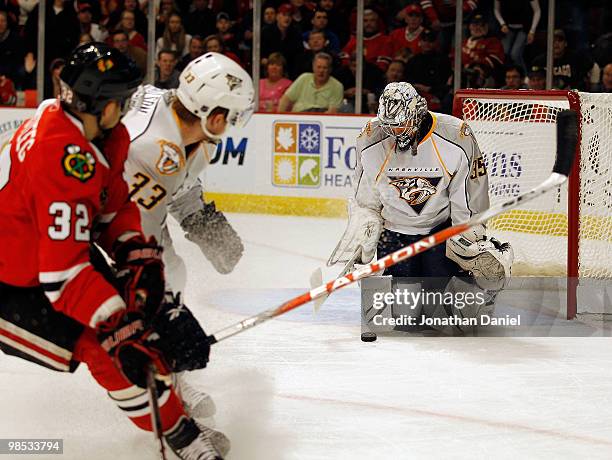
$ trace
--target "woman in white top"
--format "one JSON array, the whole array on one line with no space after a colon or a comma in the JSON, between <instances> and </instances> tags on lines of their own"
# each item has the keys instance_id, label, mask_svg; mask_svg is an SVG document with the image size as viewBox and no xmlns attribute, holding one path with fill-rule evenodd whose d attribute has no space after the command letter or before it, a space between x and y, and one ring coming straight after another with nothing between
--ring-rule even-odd
<instances>
[{"instance_id":1,"label":"woman in white top","mask_svg":"<svg viewBox=\"0 0 612 460\"><path fill-rule=\"evenodd\" d=\"M175 12L169 15L166 22L166 26L162 36L156 41L156 56L162 50L173 50L179 55L179 59L189 53L189 44L191 40L191 35L186 33L182 23L181 16Z\"/></svg>"}]
</instances>

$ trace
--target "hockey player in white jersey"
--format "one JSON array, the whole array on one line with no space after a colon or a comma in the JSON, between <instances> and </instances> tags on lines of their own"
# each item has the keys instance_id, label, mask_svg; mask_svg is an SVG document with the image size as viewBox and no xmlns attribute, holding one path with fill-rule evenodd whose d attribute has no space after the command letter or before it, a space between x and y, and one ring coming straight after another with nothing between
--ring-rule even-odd
<instances>
[{"instance_id":1,"label":"hockey player in white jersey","mask_svg":"<svg viewBox=\"0 0 612 460\"><path fill-rule=\"evenodd\" d=\"M168 213L175 217L188 239L196 244L219 273L230 273L244 252L242 242L223 214L215 209L214 203L204 203L202 184L198 177L209 163L217 144L228 126L241 127L247 122L253 110L254 89L251 77L235 62L217 53L207 53L189 64L180 74L178 90L161 90L149 85L143 87L133 96L130 109L122 121L128 130L131 142L125 168L125 178L130 190L130 198L138 204L144 235L155 237L164 248L164 260L169 288L176 294L184 291L186 270L183 261L174 250L167 226ZM204 418L214 415L215 407L210 395L196 390L185 381L184 371L199 368L197 356L193 356L194 367L184 365L178 372L177 386L187 412L194 418ZM188 312L168 321L169 327L189 329L191 321L198 321ZM181 301L179 295L175 295L176 312L188 311ZM199 458L197 448L195 444L193 458ZM185 326L173 324L181 322L181 317ZM189 362L188 356L183 360Z\"/></svg>"},{"instance_id":2,"label":"hockey player in white jersey","mask_svg":"<svg viewBox=\"0 0 612 460\"><path fill-rule=\"evenodd\" d=\"M426 102L409 83L399 82L388 84L380 98L377 117L368 122L357 139L357 164L355 172L355 191L349 202L349 221L346 231L328 261L330 265L353 258L359 263L369 263L377 252L382 257L446 227L466 221L489 207L487 170L476 141L468 125L457 117L428 111ZM491 290L501 289L506 282L513 256L510 246L485 237L485 226L479 226L467 233L451 239L448 244L435 247L388 269L384 274L398 277L450 279L468 271Z\"/></svg>"}]
</instances>

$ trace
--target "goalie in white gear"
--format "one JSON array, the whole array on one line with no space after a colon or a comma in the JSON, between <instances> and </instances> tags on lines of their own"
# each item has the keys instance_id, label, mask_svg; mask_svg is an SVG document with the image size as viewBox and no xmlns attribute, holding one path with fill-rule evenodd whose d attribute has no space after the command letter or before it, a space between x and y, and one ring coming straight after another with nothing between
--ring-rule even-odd
<instances>
[{"instance_id":1,"label":"goalie in white gear","mask_svg":"<svg viewBox=\"0 0 612 460\"><path fill-rule=\"evenodd\" d=\"M354 181L355 187L353 195L349 201L349 221L344 235L328 261L329 265L350 260L355 254L357 263L369 263L377 252L379 258L417 241L448 226L461 223L489 208L488 181L484 160L476 141L468 125L457 117L428 111L426 102L409 83L402 82L388 84L380 97L377 117L368 122L357 139L357 162ZM386 270L385 274L398 277L451 279L469 268L457 263L459 256L447 257L444 246L437 246ZM486 239L484 226L478 226L460 237L469 244L478 243ZM494 254L500 250L494 246L479 245L482 254ZM439 283L423 287L443 289ZM494 276L501 276L503 271L496 267ZM483 264L479 268L486 271L489 265ZM471 254L476 260L480 256ZM481 273L486 279L490 275Z\"/></svg>"},{"instance_id":2,"label":"goalie in white gear","mask_svg":"<svg viewBox=\"0 0 612 460\"><path fill-rule=\"evenodd\" d=\"M199 175L209 163L217 144L228 126L242 127L252 115L254 91L252 81L248 73L232 60L218 53L207 53L188 64L179 77L178 90L161 90L149 85L140 88L132 98L129 111L122 121L128 130L131 142L125 167L125 178L130 188L130 198L138 204L144 234L158 239L164 248L164 260L169 286L175 294L184 290L186 269L182 260L174 250L166 222L169 213L179 222L188 239L198 245L204 255L219 273L230 273L241 257L243 250L242 242L223 214L215 209L214 203L205 203ZM210 396L191 387L179 372L178 387L186 409L192 417L201 418L213 415L216 407ZM200 426L201 434L188 446L189 452L176 452L182 458L204 458L205 447L200 446L197 441L208 437L206 427ZM176 312L188 310L176 295ZM189 349L184 358L189 362ZM230 447L228 442L221 454ZM193 369L186 366L183 370Z\"/></svg>"}]
</instances>

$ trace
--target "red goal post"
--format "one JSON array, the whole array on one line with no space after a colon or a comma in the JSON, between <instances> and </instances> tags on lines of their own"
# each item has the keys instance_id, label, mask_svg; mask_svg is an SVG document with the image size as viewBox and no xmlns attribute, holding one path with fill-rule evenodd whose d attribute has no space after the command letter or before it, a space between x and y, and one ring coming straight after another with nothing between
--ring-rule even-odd
<instances>
[{"instance_id":1,"label":"red goal post","mask_svg":"<svg viewBox=\"0 0 612 460\"><path fill-rule=\"evenodd\" d=\"M567 318L574 318L579 311L577 294L580 279L606 280L612 278L610 266L612 233L612 96L569 91L497 90L468 90L458 90L454 98L453 115L465 120L471 128L485 157L490 181L490 195L492 204L510 195L515 195L536 184L547 174L554 160L556 143L554 127L557 113L563 109L571 108L579 114L579 139L573 171L566 186L560 187L557 194L551 193L532 205L508 212L489 223L490 232L512 243L516 256L516 274L520 276L567 276Z\"/></svg>"}]
</instances>

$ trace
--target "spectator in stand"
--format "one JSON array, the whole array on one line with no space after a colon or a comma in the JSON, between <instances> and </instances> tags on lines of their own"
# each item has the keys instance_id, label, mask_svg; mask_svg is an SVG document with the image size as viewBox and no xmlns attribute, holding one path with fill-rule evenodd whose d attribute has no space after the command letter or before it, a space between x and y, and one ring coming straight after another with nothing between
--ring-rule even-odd
<instances>
[{"instance_id":1,"label":"spectator in stand","mask_svg":"<svg viewBox=\"0 0 612 460\"><path fill-rule=\"evenodd\" d=\"M262 27L269 25L275 24L276 20L276 11L274 7L272 6L266 6L263 13L263 18Z\"/></svg>"},{"instance_id":2,"label":"spectator in stand","mask_svg":"<svg viewBox=\"0 0 612 460\"><path fill-rule=\"evenodd\" d=\"M159 12L156 17L156 29L155 36L158 37L162 36L166 27L169 16L173 13L179 10L178 6L176 5L175 0L160 0Z\"/></svg>"},{"instance_id":3,"label":"spectator in stand","mask_svg":"<svg viewBox=\"0 0 612 460\"><path fill-rule=\"evenodd\" d=\"M525 70L525 64L523 56L526 44L532 44L534 40L536 29L540 19L541 13L539 0L494 0L494 13L500 25L503 36L501 41L506 55L513 63ZM531 22L527 21L531 16Z\"/></svg>"},{"instance_id":4,"label":"spectator in stand","mask_svg":"<svg viewBox=\"0 0 612 460\"><path fill-rule=\"evenodd\" d=\"M12 80L16 79L23 60L23 55L19 38L9 26L8 15L6 11L0 11L0 74Z\"/></svg>"},{"instance_id":5,"label":"spectator in stand","mask_svg":"<svg viewBox=\"0 0 612 460\"><path fill-rule=\"evenodd\" d=\"M12 80L8 77L6 75L0 74L0 106L14 106L17 100L15 86Z\"/></svg>"},{"instance_id":6,"label":"spectator in stand","mask_svg":"<svg viewBox=\"0 0 612 460\"><path fill-rule=\"evenodd\" d=\"M92 9L90 4L86 3L82 3L78 5L78 18L80 29L80 34L89 33L95 41L101 42L105 40L108 36L108 32L98 24L92 22Z\"/></svg>"},{"instance_id":7,"label":"spectator in stand","mask_svg":"<svg viewBox=\"0 0 612 460\"><path fill-rule=\"evenodd\" d=\"M512 64L506 67L505 76L505 85L500 89L509 90L527 89L527 87L524 83L525 76L522 67L517 65Z\"/></svg>"},{"instance_id":8,"label":"spectator in stand","mask_svg":"<svg viewBox=\"0 0 612 460\"><path fill-rule=\"evenodd\" d=\"M324 32L320 31L311 31L309 34L308 41L306 44L306 48L296 57L294 66L290 73L290 77L293 79L304 73L312 70L312 64L315 56L320 52L328 52L326 45L326 38ZM336 62L333 62L332 67L332 74L338 66ZM333 57L332 53L329 54Z\"/></svg>"},{"instance_id":9,"label":"spectator in stand","mask_svg":"<svg viewBox=\"0 0 612 460\"><path fill-rule=\"evenodd\" d=\"M292 22L301 32L305 32L309 28L314 12L316 8L316 4L312 2L304 0L291 0L291 6L293 7L292 16Z\"/></svg>"},{"instance_id":10,"label":"spectator in stand","mask_svg":"<svg viewBox=\"0 0 612 460\"><path fill-rule=\"evenodd\" d=\"M192 36L197 35L204 37L214 34L216 31L216 17L213 11L209 7L209 0L193 0L189 13L186 15L184 23L186 32Z\"/></svg>"},{"instance_id":11,"label":"spectator in stand","mask_svg":"<svg viewBox=\"0 0 612 460\"><path fill-rule=\"evenodd\" d=\"M558 29L554 31L553 48L553 88L560 89L574 89L585 90L588 71L592 68L592 63L589 57L584 53L578 54L568 49L567 40L563 30ZM546 63L546 54L534 58L533 65L544 67Z\"/></svg>"},{"instance_id":12,"label":"spectator in stand","mask_svg":"<svg viewBox=\"0 0 612 460\"><path fill-rule=\"evenodd\" d=\"M612 62L604 66L602 74L602 80L597 92L606 93L612 93Z\"/></svg>"},{"instance_id":13,"label":"spectator in stand","mask_svg":"<svg viewBox=\"0 0 612 460\"><path fill-rule=\"evenodd\" d=\"M495 82L499 77L504 61L505 57L502 44L497 37L489 35L489 27L482 15L478 14L471 19L469 26L470 36L462 43L462 65L468 72L475 71L481 73L487 83L487 87L496 87Z\"/></svg>"},{"instance_id":14,"label":"spectator in stand","mask_svg":"<svg viewBox=\"0 0 612 460\"><path fill-rule=\"evenodd\" d=\"M224 12L220 12L217 16L216 21L216 33L221 39L226 49L236 52L238 48L238 44L236 35L232 29L232 22L228 14Z\"/></svg>"},{"instance_id":15,"label":"spectator in stand","mask_svg":"<svg viewBox=\"0 0 612 460\"><path fill-rule=\"evenodd\" d=\"M50 71L53 87L53 97L56 98L60 95L61 91L60 78L60 74L65 65L65 60L61 58L56 58L58 59L53 60L49 66L49 73Z\"/></svg>"},{"instance_id":16,"label":"spectator in stand","mask_svg":"<svg viewBox=\"0 0 612 460\"><path fill-rule=\"evenodd\" d=\"M81 44L93 42L94 40L90 33L81 33L79 37L79 45Z\"/></svg>"},{"instance_id":17,"label":"spectator in stand","mask_svg":"<svg viewBox=\"0 0 612 460\"><path fill-rule=\"evenodd\" d=\"M351 55L349 66L342 66L336 73L336 78L344 86L344 96L345 102L339 111L347 113L355 113L356 101L356 72L357 68L356 57L356 52ZM375 101L376 99L374 94L377 88L381 86L383 78L382 73L376 66L364 61L364 76L362 86L362 113L373 113L373 108L369 101Z\"/></svg>"},{"instance_id":18,"label":"spectator in stand","mask_svg":"<svg viewBox=\"0 0 612 460\"><path fill-rule=\"evenodd\" d=\"M420 42L421 54L416 55L410 60L406 70L406 81L412 84L422 97L426 99L431 110L441 110L443 102L449 94L450 88L448 83L452 73L451 63L447 55L437 50L437 33L427 30L420 35Z\"/></svg>"},{"instance_id":19,"label":"spectator in stand","mask_svg":"<svg viewBox=\"0 0 612 460\"><path fill-rule=\"evenodd\" d=\"M159 51L156 69L154 86L161 89L171 89L178 88L180 71L176 70L177 58L176 51L167 49Z\"/></svg>"},{"instance_id":20,"label":"spectator in stand","mask_svg":"<svg viewBox=\"0 0 612 460\"><path fill-rule=\"evenodd\" d=\"M410 4L405 9L404 19L406 24L406 26L392 31L389 36L393 54L394 53L401 48L406 48L410 49L413 55L419 54L421 52L420 45L420 37L424 29L422 25L423 21L423 10L418 4Z\"/></svg>"},{"instance_id":21,"label":"spectator in stand","mask_svg":"<svg viewBox=\"0 0 612 460\"><path fill-rule=\"evenodd\" d=\"M118 26L121 20L121 16L124 11L131 11L134 15L135 24L134 29L145 38L147 31L147 19L145 13L140 9L138 0L123 0L123 8L117 7L108 15L108 19L105 25L108 30L115 30Z\"/></svg>"},{"instance_id":22,"label":"spectator in stand","mask_svg":"<svg viewBox=\"0 0 612 460\"><path fill-rule=\"evenodd\" d=\"M313 72L304 73L297 78L287 90L280 100L279 107L279 111L284 112L320 112L335 113L342 103L343 97L343 87L341 83L331 76L332 57L326 53L319 53L315 58L313 62Z\"/></svg>"},{"instance_id":23,"label":"spectator in stand","mask_svg":"<svg viewBox=\"0 0 612 460\"><path fill-rule=\"evenodd\" d=\"M259 112L278 112L279 101L289 86L291 85L292 81L285 77L286 60L281 53L275 52L270 55L267 60L266 70L265 74L266 78L260 79L259 88Z\"/></svg>"},{"instance_id":24,"label":"spectator in stand","mask_svg":"<svg viewBox=\"0 0 612 460\"><path fill-rule=\"evenodd\" d=\"M191 39L189 43L189 53L182 57L176 67L180 72L192 61L204 54L204 39L198 35L194 35Z\"/></svg>"},{"instance_id":25,"label":"spectator in stand","mask_svg":"<svg viewBox=\"0 0 612 460\"><path fill-rule=\"evenodd\" d=\"M135 30L135 16L133 12L125 10L121 14L121 18L119 23L118 30L122 30L128 36L129 44L140 48L146 52L147 48L146 42L144 36Z\"/></svg>"},{"instance_id":26,"label":"spectator in stand","mask_svg":"<svg viewBox=\"0 0 612 460\"><path fill-rule=\"evenodd\" d=\"M146 72L147 62L147 53L141 48L130 44L127 34L121 30L117 30L111 34L111 45L118 50L132 59L140 70L143 76Z\"/></svg>"},{"instance_id":27,"label":"spectator in stand","mask_svg":"<svg viewBox=\"0 0 612 460\"><path fill-rule=\"evenodd\" d=\"M177 56L183 56L189 53L189 43L191 39L191 35L185 33L181 17L178 13L171 13L168 17L166 27L162 36L156 42L158 55L161 50L171 50L175 51Z\"/></svg>"},{"instance_id":28,"label":"spectator in stand","mask_svg":"<svg viewBox=\"0 0 612 460\"><path fill-rule=\"evenodd\" d=\"M222 54L228 57L236 62L243 67L243 64L237 55L231 51L227 50L224 43L219 35L211 35L204 40L204 52L214 52Z\"/></svg>"},{"instance_id":29,"label":"spectator in stand","mask_svg":"<svg viewBox=\"0 0 612 460\"><path fill-rule=\"evenodd\" d=\"M379 30L379 18L378 13L371 9L364 10L364 59L368 62L379 67L383 72L387 70L388 65L391 60L390 51L392 48L389 37ZM348 65L350 56L356 49L356 38L353 34L349 41L344 47L340 56L344 65Z\"/></svg>"},{"instance_id":30,"label":"spectator in stand","mask_svg":"<svg viewBox=\"0 0 612 460\"><path fill-rule=\"evenodd\" d=\"M323 32L327 41L326 47L328 51L334 55L337 55L340 51L340 44L338 36L333 31L328 28L328 12L322 9L317 9L311 19L312 27L311 31L302 33L302 38L305 43L308 41L310 33L314 31Z\"/></svg>"},{"instance_id":31,"label":"spectator in stand","mask_svg":"<svg viewBox=\"0 0 612 460\"><path fill-rule=\"evenodd\" d=\"M445 54L449 53L454 42L456 9L456 0L419 0L425 15L429 21L433 30L439 33L439 43L440 51ZM463 0L463 10L464 18L468 18L475 12L478 6L478 0ZM397 20L403 20L403 9L398 15Z\"/></svg>"},{"instance_id":32,"label":"spectator in stand","mask_svg":"<svg viewBox=\"0 0 612 460\"><path fill-rule=\"evenodd\" d=\"M293 7L289 4L284 3L278 7L276 17L276 23L263 27L261 39L261 56L268 56L274 52L280 52L287 60L288 68L293 68L296 57L303 49L302 40L300 32L292 23L292 17ZM262 64L266 65L266 60L264 57Z\"/></svg>"},{"instance_id":33,"label":"spectator in stand","mask_svg":"<svg viewBox=\"0 0 612 460\"><path fill-rule=\"evenodd\" d=\"M527 78L528 89L533 90L546 90L546 68L537 66L532 66L528 72L528 80Z\"/></svg>"}]
</instances>

